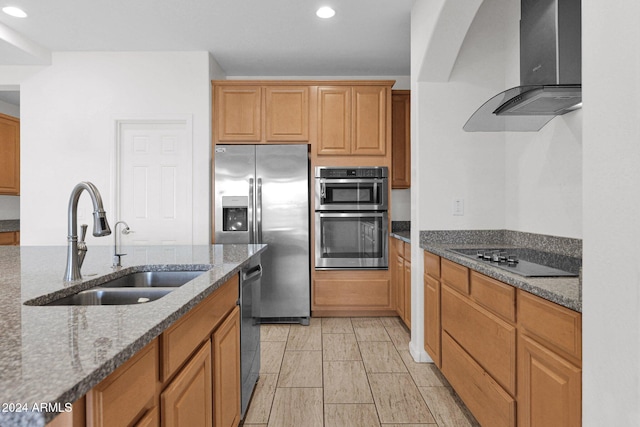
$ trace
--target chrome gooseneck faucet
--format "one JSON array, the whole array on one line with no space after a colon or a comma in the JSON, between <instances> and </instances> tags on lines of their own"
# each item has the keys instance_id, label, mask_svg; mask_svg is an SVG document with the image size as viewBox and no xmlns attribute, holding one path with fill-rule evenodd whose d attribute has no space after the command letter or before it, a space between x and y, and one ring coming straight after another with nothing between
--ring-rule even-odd
<instances>
[{"instance_id":1,"label":"chrome gooseneck faucet","mask_svg":"<svg viewBox=\"0 0 640 427\"><path fill-rule=\"evenodd\" d=\"M119 223L120 225L121 223L124 227L121 232L121 233L126 235L132 232L128 224L124 221L117 221L114 226L114 245L113 268L121 267L121 257L127 254L123 253L118 253L118 235L117 231Z\"/></svg>"},{"instance_id":2,"label":"chrome gooseneck faucet","mask_svg":"<svg viewBox=\"0 0 640 427\"><path fill-rule=\"evenodd\" d=\"M74 187L70 196L68 208L68 241L67 262L64 281L74 281L82 278L80 268L86 252L86 245L81 245L83 254L79 254L77 230L77 209L79 198L84 189L90 194L94 209L93 215L94 221L93 235L97 237L106 236L112 233L107 221L106 214L103 207L101 196L97 188L91 182L81 182Z\"/></svg>"}]
</instances>

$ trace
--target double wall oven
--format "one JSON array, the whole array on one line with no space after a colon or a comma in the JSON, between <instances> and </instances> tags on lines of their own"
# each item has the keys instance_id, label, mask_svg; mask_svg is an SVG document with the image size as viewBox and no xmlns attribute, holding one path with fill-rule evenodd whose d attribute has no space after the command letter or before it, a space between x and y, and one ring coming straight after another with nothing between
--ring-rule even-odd
<instances>
[{"instance_id":1,"label":"double wall oven","mask_svg":"<svg viewBox=\"0 0 640 427\"><path fill-rule=\"evenodd\" d=\"M315 269L335 270L340 269L388 269L388 167L315 167Z\"/></svg>"}]
</instances>

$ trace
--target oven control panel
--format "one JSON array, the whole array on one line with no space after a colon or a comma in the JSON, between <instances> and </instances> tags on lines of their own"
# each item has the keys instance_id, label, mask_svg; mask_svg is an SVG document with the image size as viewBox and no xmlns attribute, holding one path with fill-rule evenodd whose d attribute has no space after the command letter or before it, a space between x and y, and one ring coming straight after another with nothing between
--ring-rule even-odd
<instances>
[{"instance_id":1,"label":"oven control panel","mask_svg":"<svg viewBox=\"0 0 640 427\"><path fill-rule=\"evenodd\" d=\"M316 177L325 178L384 178L388 176L388 167L362 167L350 168L328 167L316 167Z\"/></svg>"}]
</instances>

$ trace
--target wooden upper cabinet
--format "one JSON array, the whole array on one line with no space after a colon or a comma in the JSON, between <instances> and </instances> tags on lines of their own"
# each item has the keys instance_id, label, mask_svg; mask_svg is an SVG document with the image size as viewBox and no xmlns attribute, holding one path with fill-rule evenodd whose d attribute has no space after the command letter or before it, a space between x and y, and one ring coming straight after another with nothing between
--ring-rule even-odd
<instances>
[{"instance_id":1,"label":"wooden upper cabinet","mask_svg":"<svg viewBox=\"0 0 640 427\"><path fill-rule=\"evenodd\" d=\"M318 87L318 154L335 155L346 155L351 153L351 88L343 86Z\"/></svg>"},{"instance_id":2,"label":"wooden upper cabinet","mask_svg":"<svg viewBox=\"0 0 640 427\"><path fill-rule=\"evenodd\" d=\"M392 117L391 121L392 133L392 189L406 189L410 187L411 177L411 150L410 127L410 91L406 90L394 90L392 93Z\"/></svg>"},{"instance_id":3,"label":"wooden upper cabinet","mask_svg":"<svg viewBox=\"0 0 640 427\"><path fill-rule=\"evenodd\" d=\"M291 142L298 143L309 142L310 86L275 85L267 86L263 85L239 84L237 85L216 85L214 90L215 142L224 143L284 143Z\"/></svg>"},{"instance_id":4,"label":"wooden upper cabinet","mask_svg":"<svg viewBox=\"0 0 640 427\"><path fill-rule=\"evenodd\" d=\"M386 154L387 128L387 88L383 86L357 86L352 88L353 98L353 127L352 154L361 155L378 155L383 156Z\"/></svg>"},{"instance_id":5,"label":"wooden upper cabinet","mask_svg":"<svg viewBox=\"0 0 640 427\"><path fill-rule=\"evenodd\" d=\"M273 86L275 87L264 87L265 97L265 115L266 131L265 140L268 142L283 142L287 141L304 142L309 141L309 87L295 86Z\"/></svg>"},{"instance_id":6,"label":"wooden upper cabinet","mask_svg":"<svg viewBox=\"0 0 640 427\"><path fill-rule=\"evenodd\" d=\"M317 155L373 155L382 156L386 155L387 135L387 98L388 86L321 86L318 90L318 130Z\"/></svg>"},{"instance_id":7,"label":"wooden upper cabinet","mask_svg":"<svg viewBox=\"0 0 640 427\"><path fill-rule=\"evenodd\" d=\"M6 115L0 114L0 194L7 195L19 195L20 191L20 123L18 119Z\"/></svg>"},{"instance_id":8,"label":"wooden upper cabinet","mask_svg":"<svg viewBox=\"0 0 640 427\"><path fill-rule=\"evenodd\" d=\"M215 93L215 109L217 129L217 141L224 142L259 142L262 137L261 117L262 91L260 86L217 86Z\"/></svg>"}]
</instances>

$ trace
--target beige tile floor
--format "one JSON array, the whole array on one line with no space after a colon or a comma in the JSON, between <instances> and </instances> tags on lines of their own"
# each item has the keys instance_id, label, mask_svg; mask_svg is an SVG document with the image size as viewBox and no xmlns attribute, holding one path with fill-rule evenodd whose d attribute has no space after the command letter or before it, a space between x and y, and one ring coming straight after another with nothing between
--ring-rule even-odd
<instances>
[{"instance_id":1,"label":"beige tile floor","mask_svg":"<svg viewBox=\"0 0 640 427\"><path fill-rule=\"evenodd\" d=\"M420 426L443 427L478 427L476 422L435 366L431 364L414 362L408 351L410 336L400 319L392 318L312 318L309 326L293 325L261 325L261 375L244 421L244 427L374 427L415 427Z\"/></svg>"}]
</instances>

